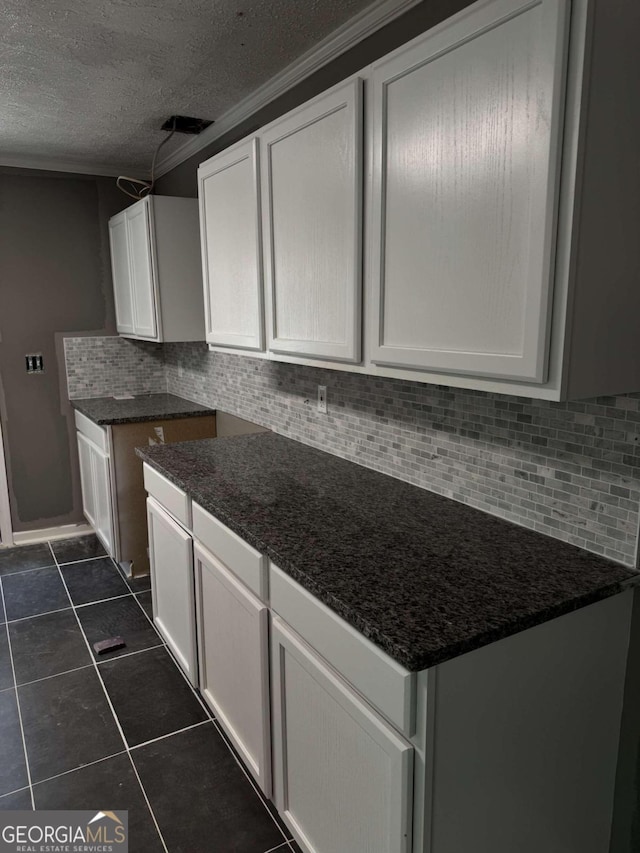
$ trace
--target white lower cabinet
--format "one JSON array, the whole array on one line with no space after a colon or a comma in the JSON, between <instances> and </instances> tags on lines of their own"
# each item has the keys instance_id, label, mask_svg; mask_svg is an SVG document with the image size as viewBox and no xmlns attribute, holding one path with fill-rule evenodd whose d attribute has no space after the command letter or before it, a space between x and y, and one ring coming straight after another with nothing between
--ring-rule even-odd
<instances>
[{"instance_id":1,"label":"white lower cabinet","mask_svg":"<svg viewBox=\"0 0 640 853\"><path fill-rule=\"evenodd\" d=\"M92 467L92 446L88 439L80 433L77 433L79 465L80 471L83 513L91 525L95 527L95 516L96 514Z\"/></svg>"},{"instance_id":2,"label":"white lower cabinet","mask_svg":"<svg viewBox=\"0 0 640 853\"><path fill-rule=\"evenodd\" d=\"M110 555L113 555L114 543L109 462L109 457L106 453L79 431L77 436L83 507L83 512Z\"/></svg>"},{"instance_id":3,"label":"white lower cabinet","mask_svg":"<svg viewBox=\"0 0 640 853\"><path fill-rule=\"evenodd\" d=\"M200 686L203 696L265 794L271 794L271 752L269 698L269 674L268 607L241 582L212 554L195 542L195 564Z\"/></svg>"},{"instance_id":4,"label":"white lower cabinet","mask_svg":"<svg viewBox=\"0 0 640 853\"><path fill-rule=\"evenodd\" d=\"M94 530L103 543L109 554L113 554L114 545L113 526L113 517L111 505L111 483L109 463L109 456L96 447L93 451L93 467L95 510Z\"/></svg>"},{"instance_id":5,"label":"white lower cabinet","mask_svg":"<svg viewBox=\"0 0 640 853\"><path fill-rule=\"evenodd\" d=\"M412 850L411 840L413 781L413 747L379 716L302 641L277 616L272 620L272 663L275 802L280 813L306 853L408 853Z\"/></svg>"},{"instance_id":6,"label":"white lower cabinet","mask_svg":"<svg viewBox=\"0 0 640 853\"><path fill-rule=\"evenodd\" d=\"M603 853L609 845L633 594L630 590L415 673L404 669L240 537L146 464L154 620L172 651L202 695L265 795L271 798L304 853L554 853ZM96 470L84 441L80 441L82 464Z\"/></svg>"},{"instance_id":7,"label":"white lower cabinet","mask_svg":"<svg viewBox=\"0 0 640 853\"><path fill-rule=\"evenodd\" d=\"M151 571L153 614L155 624L192 684L197 685L198 677L195 617L193 559L193 543L190 533L185 530L152 498L147 499L147 513L149 540L149 554Z\"/></svg>"}]
</instances>

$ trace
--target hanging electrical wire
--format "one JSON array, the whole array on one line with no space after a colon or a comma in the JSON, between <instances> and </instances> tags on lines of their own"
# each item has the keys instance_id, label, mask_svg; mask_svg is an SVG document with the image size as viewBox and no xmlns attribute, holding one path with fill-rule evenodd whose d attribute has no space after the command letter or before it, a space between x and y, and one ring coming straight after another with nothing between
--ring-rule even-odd
<instances>
[{"instance_id":1,"label":"hanging electrical wire","mask_svg":"<svg viewBox=\"0 0 640 853\"><path fill-rule=\"evenodd\" d=\"M173 126L169 133L158 145L153 156L151 168L151 175L149 181L127 176L118 176L116 183L120 190L130 197L136 200L142 199L151 194L152 194L155 182L155 169L158 154L162 147L169 141L176 131L176 117L174 117Z\"/></svg>"}]
</instances>

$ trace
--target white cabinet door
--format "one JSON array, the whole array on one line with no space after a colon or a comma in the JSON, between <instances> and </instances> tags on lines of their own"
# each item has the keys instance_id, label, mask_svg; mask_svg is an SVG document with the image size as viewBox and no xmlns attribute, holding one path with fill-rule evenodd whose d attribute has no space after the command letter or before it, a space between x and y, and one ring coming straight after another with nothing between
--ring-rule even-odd
<instances>
[{"instance_id":1,"label":"white cabinet door","mask_svg":"<svg viewBox=\"0 0 640 853\"><path fill-rule=\"evenodd\" d=\"M96 524L96 513L93 474L92 451L92 445L81 433L77 433L78 451L81 484L83 511L85 516L91 525L95 528Z\"/></svg>"},{"instance_id":2,"label":"white cabinet door","mask_svg":"<svg viewBox=\"0 0 640 853\"><path fill-rule=\"evenodd\" d=\"M278 809L306 853L409 853L411 846L413 748L384 721L276 616L272 622L274 768L275 800Z\"/></svg>"},{"instance_id":3,"label":"white cabinet door","mask_svg":"<svg viewBox=\"0 0 640 853\"><path fill-rule=\"evenodd\" d=\"M114 546L114 537L113 518L111 504L111 490L109 464L109 456L78 431L77 435L83 509L84 514L103 543L108 553L113 556Z\"/></svg>"},{"instance_id":4,"label":"white cabinet door","mask_svg":"<svg viewBox=\"0 0 640 853\"><path fill-rule=\"evenodd\" d=\"M92 459L93 482L95 506L95 515L94 528L96 533L103 543L108 553L112 556L114 547L113 522L111 504L111 489L109 465L109 457L96 447L91 447Z\"/></svg>"},{"instance_id":5,"label":"white cabinet door","mask_svg":"<svg viewBox=\"0 0 640 853\"><path fill-rule=\"evenodd\" d=\"M271 757L269 692L268 608L210 553L196 542L194 548L195 560L200 690L264 793L269 797L271 790Z\"/></svg>"},{"instance_id":6,"label":"white cabinet door","mask_svg":"<svg viewBox=\"0 0 640 853\"><path fill-rule=\"evenodd\" d=\"M206 341L212 344L251 350L264 350L263 295L259 185L258 140L252 139L241 143L203 163L198 170L200 217L206 326Z\"/></svg>"},{"instance_id":7,"label":"white cabinet door","mask_svg":"<svg viewBox=\"0 0 640 853\"><path fill-rule=\"evenodd\" d=\"M546 375L551 287L553 268L568 17L568 0L497 0L472 6L470 12L374 66L374 185L373 189L371 358L377 364L521 379L542 383Z\"/></svg>"},{"instance_id":8,"label":"white cabinet door","mask_svg":"<svg viewBox=\"0 0 640 853\"><path fill-rule=\"evenodd\" d=\"M193 558L193 545L191 536L166 513L152 498L147 498L147 512L152 590L152 599L154 622L192 684L198 685L197 668Z\"/></svg>"},{"instance_id":9,"label":"white cabinet door","mask_svg":"<svg viewBox=\"0 0 640 853\"><path fill-rule=\"evenodd\" d=\"M153 340L158 337L153 262L151 208L151 199L144 199L126 210L127 231L130 263L135 335Z\"/></svg>"},{"instance_id":10,"label":"white cabinet door","mask_svg":"<svg viewBox=\"0 0 640 853\"><path fill-rule=\"evenodd\" d=\"M261 134L261 143L265 248L265 272L269 313L269 348L277 353L353 362L360 360L361 284L361 235L362 123L361 82L358 78L334 89L265 129Z\"/></svg>"},{"instance_id":11,"label":"white cabinet door","mask_svg":"<svg viewBox=\"0 0 640 853\"><path fill-rule=\"evenodd\" d=\"M116 320L117 331L124 334L134 334L134 323L127 232L126 214L124 211L109 220L109 230Z\"/></svg>"}]
</instances>

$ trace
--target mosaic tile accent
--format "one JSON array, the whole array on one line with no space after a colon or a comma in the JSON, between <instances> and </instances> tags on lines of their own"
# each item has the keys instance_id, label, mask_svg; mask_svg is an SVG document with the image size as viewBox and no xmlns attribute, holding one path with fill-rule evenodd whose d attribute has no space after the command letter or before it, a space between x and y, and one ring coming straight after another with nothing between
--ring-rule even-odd
<instances>
[{"instance_id":1,"label":"mosaic tile accent","mask_svg":"<svg viewBox=\"0 0 640 853\"><path fill-rule=\"evenodd\" d=\"M166 387L163 345L140 341L134 341L118 336L89 336L64 339L68 391L69 399L78 399L126 394L165 393Z\"/></svg>"},{"instance_id":2,"label":"mosaic tile accent","mask_svg":"<svg viewBox=\"0 0 640 853\"><path fill-rule=\"evenodd\" d=\"M203 343L164 345L167 391L263 424L276 432L623 563L635 567L640 511L640 393L564 404L281 363L232 354L210 353ZM328 415L318 414L315 406L317 384L328 386Z\"/></svg>"}]
</instances>

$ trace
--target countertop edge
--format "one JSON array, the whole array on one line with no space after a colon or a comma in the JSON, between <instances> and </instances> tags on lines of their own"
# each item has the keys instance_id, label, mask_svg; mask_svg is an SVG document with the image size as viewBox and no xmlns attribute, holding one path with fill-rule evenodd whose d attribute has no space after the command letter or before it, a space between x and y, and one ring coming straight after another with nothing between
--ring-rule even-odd
<instances>
[{"instance_id":1,"label":"countertop edge","mask_svg":"<svg viewBox=\"0 0 640 853\"><path fill-rule=\"evenodd\" d=\"M215 506L195 490L188 487L185 481L147 455L146 448L136 448L136 454L147 464L183 491L195 502L278 566L285 573L315 597L381 649L384 653L411 672L417 673L493 643L626 591L640 584L640 573L627 566L629 577L622 581L618 580L591 592L573 597L533 614L524 614L511 620L507 620L484 632L469 636L450 644L445 644L434 652L415 655L355 613L349 605L329 594L323 594L314 580L295 567L232 517L222 508Z\"/></svg>"}]
</instances>

